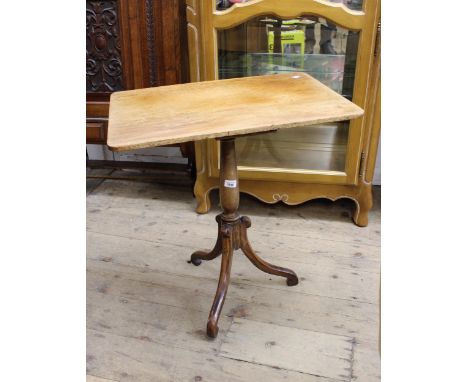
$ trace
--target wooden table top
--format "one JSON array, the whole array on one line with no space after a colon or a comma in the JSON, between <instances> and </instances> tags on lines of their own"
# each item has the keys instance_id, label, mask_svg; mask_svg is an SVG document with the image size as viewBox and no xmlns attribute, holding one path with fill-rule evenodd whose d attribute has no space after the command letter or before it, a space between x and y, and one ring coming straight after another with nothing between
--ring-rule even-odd
<instances>
[{"instance_id":1,"label":"wooden table top","mask_svg":"<svg viewBox=\"0 0 468 382\"><path fill-rule=\"evenodd\" d=\"M117 92L111 95L110 104L107 144L112 151L122 151L211 138L249 134L287 128L308 126L314 124L352 119L363 115L362 109L307 74L299 72L283 74L200 82Z\"/></svg>"}]
</instances>

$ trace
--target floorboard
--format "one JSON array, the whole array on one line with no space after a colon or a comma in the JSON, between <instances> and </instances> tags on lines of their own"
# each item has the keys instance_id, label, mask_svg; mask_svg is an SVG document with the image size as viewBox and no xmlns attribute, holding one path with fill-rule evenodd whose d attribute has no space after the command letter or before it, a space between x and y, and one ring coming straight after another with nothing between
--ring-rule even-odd
<instances>
[{"instance_id":1,"label":"floorboard","mask_svg":"<svg viewBox=\"0 0 468 382\"><path fill-rule=\"evenodd\" d=\"M378 352L380 256L380 188L376 188L374 208L369 215L369 227L359 228L351 222L353 203L349 201L312 201L300 206L266 205L246 195L241 196L241 210L253 219L248 235L255 250L268 261L294 269L300 278L299 286L287 287L284 279L259 272L241 253L236 252L233 261L231 283L221 317L219 337L212 341L205 336L205 325L217 283L219 259L195 267L187 262L192 251L213 247L216 231L217 197L213 194L213 209L206 215L196 215L195 201L187 184L106 180L89 182L87 197L87 382L138 381L297 381L327 382L348 381L371 382L380 380L380 357Z\"/></svg>"}]
</instances>

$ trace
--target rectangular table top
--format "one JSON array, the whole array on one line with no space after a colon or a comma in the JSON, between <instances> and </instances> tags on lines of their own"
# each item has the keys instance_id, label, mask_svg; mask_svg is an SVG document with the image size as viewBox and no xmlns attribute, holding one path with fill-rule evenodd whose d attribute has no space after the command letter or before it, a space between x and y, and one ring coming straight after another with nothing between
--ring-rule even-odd
<instances>
[{"instance_id":1,"label":"rectangular table top","mask_svg":"<svg viewBox=\"0 0 468 382\"><path fill-rule=\"evenodd\" d=\"M352 119L363 115L362 109L307 74L300 72L283 74L240 78L175 85L116 92L111 95L109 116L107 144L112 151L122 151L211 138L249 134L287 128L308 126L314 124Z\"/></svg>"}]
</instances>

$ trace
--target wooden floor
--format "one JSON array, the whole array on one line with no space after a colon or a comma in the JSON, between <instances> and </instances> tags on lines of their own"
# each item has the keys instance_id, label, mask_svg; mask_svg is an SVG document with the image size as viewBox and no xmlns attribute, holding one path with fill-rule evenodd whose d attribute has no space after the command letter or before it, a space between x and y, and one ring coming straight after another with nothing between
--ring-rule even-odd
<instances>
[{"instance_id":1,"label":"wooden floor","mask_svg":"<svg viewBox=\"0 0 468 382\"><path fill-rule=\"evenodd\" d=\"M249 238L255 250L267 261L296 270L300 280L299 285L288 288L284 279L259 272L239 251L234 256L231 281L220 322L218 339L212 340L205 337L205 326L216 287L220 258L196 267L187 262L192 251L213 247L217 229L214 217L219 211L215 199L211 213L199 216L194 212L195 204L188 181L182 184L89 179L88 184L87 207L87 373L89 382L128 381L203 381L226 382L235 381L270 382L279 381L316 382L355 381L370 382L380 380L380 360L378 348L379 315L380 229L380 193L378 188L367 228L359 228L350 221L354 205L349 201L313 201L297 207L264 204L246 195L241 196L240 211L252 218Z\"/></svg>"}]
</instances>

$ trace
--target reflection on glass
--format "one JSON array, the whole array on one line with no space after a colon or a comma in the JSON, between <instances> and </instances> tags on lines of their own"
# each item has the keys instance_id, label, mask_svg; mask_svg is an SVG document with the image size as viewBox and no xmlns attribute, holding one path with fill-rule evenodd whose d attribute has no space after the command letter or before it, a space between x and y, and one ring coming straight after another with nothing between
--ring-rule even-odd
<instances>
[{"instance_id":1,"label":"reflection on glass","mask_svg":"<svg viewBox=\"0 0 468 382\"><path fill-rule=\"evenodd\" d=\"M329 2L334 3L341 3L348 7L349 8L355 10L362 10L362 0L329 0ZM229 8L236 3L242 3L252 1L250 0L216 0L216 9L219 10L223 10Z\"/></svg>"},{"instance_id":2,"label":"reflection on glass","mask_svg":"<svg viewBox=\"0 0 468 382\"><path fill-rule=\"evenodd\" d=\"M272 15L257 17L233 28L218 31L218 66L220 79L299 71L306 72L348 99L352 98L358 38L360 34L342 28L327 20L317 16L303 16L287 20ZM241 138L237 140L238 161L240 166L263 167L272 167L290 169L344 171L348 136L348 122L281 130L277 132Z\"/></svg>"},{"instance_id":3,"label":"reflection on glass","mask_svg":"<svg viewBox=\"0 0 468 382\"><path fill-rule=\"evenodd\" d=\"M346 30L324 19L314 16L306 16L291 20L283 20L266 16L261 16L231 29L218 31L218 62L220 79L295 71L304 71L321 81L334 90L341 93L348 98L352 98L352 84L355 70L358 33Z\"/></svg>"},{"instance_id":4,"label":"reflection on glass","mask_svg":"<svg viewBox=\"0 0 468 382\"><path fill-rule=\"evenodd\" d=\"M236 145L237 160L239 166L271 168L296 169L314 169L334 171L343 171L345 167L346 150L348 135L348 124L343 122L338 124L326 124L310 127L286 129L281 129L273 133L260 134L247 137L237 138Z\"/></svg>"},{"instance_id":5,"label":"reflection on glass","mask_svg":"<svg viewBox=\"0 0 468 382\"><path fill-rule=\"evenodd\" d=\"M347 7L353 10L362 10L362 6L363 0L327 0L333 3L341 3Z\"/></svg>"},{"instance_id":6,"label":"reflection on glass","mask_svg":"<svg viewBox=\"0 0 468 382\"><path fill-rule=\"evenodd\" d=\"M218 10L223 10L229 8L236 3L242 3L250 1L251 0L216 0L217 11Z\"/></svg>"}]
</instances>

